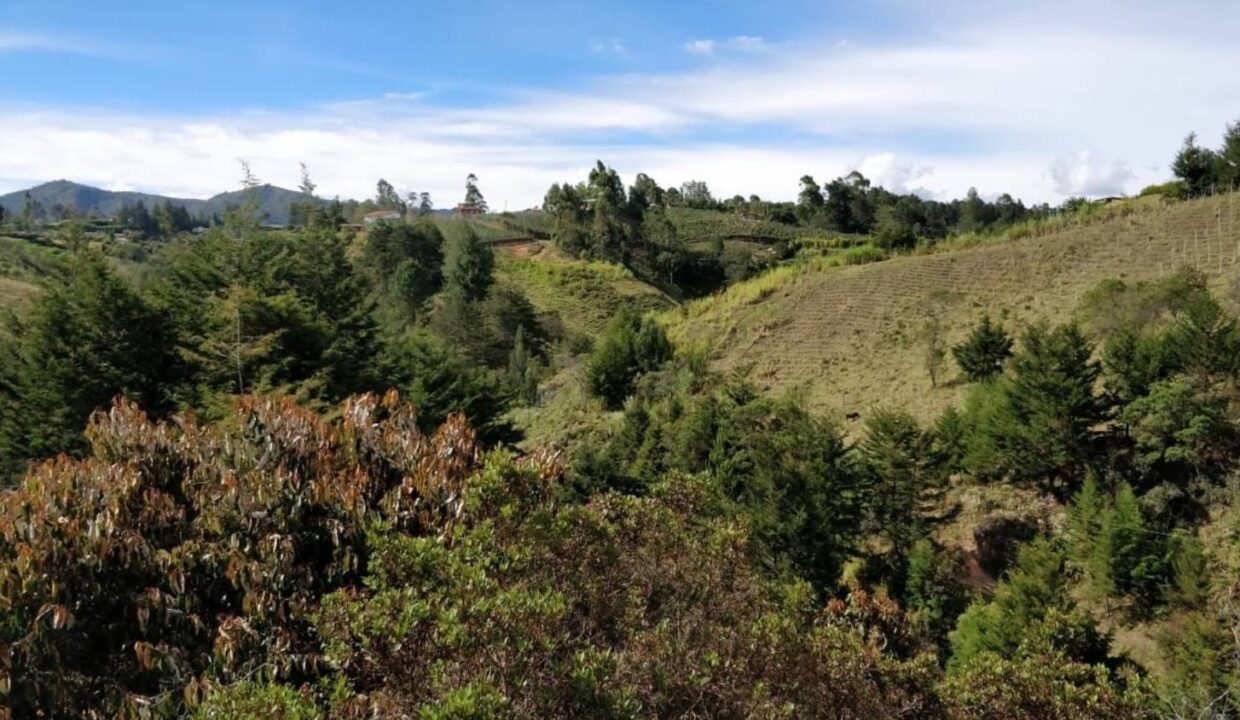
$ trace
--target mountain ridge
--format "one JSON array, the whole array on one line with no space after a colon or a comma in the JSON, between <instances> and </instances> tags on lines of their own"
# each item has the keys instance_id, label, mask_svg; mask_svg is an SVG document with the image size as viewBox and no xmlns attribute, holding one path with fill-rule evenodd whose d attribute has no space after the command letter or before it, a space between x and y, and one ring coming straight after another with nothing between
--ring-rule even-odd
<instances>
[{"instance_id":1,"label":"mountain ridge","mask_svg":"<svg viewBox=\"0 0 1240 720\"><path fill-rule=\"evenodd\" d=\"M246 190L222 192L205 199L176 197L133 191L112 191L64 179L60 179L0 195L0 205L6 212L16 215L22 211L27 193L49 213L57 204L80 214L98 214L113 216L126 204L144 203L149 208L165 201L184 207L191 215L208 218L215 214L220 214L240 204ZM290 205L302 199L302 193L265 183L254 190L258 196L260 212L267 223L281 225L288 223Z\"/></svg>"}]
</instances>

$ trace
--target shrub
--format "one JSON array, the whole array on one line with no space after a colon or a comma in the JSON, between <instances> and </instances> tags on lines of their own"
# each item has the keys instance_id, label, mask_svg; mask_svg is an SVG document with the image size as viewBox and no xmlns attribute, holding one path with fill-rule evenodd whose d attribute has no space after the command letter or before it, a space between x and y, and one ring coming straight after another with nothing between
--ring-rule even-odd
<instances>
[{"instance_id":1,"label":"shrub","mask_svg":"<svg viewBox=\"0 0 1240 720\"><path fill-rule=\"evenodd\" d=\"M650 317L640 318L630 310L622 310L614 319L591 355L587 366L587 376L592 393L603 399L608 408L617 409L634 392L636 378L643 373L656 369L673 356L673 349L662 326Z\"/></svg>"},{"instance_id":2,"label":"shrub","mask_svg":"<svg viewBox=\"0 0 1240 720\"><path fill-rule=\"evenodd\" d=\"M0 602L9 617L5 628L11 666L10 704L17 717L107 715L141 707L174 714L197 688L244 679L294 679L315 674L322 663L307 621L321 594L356 583L365 571L365 528L380 519L413 534L436 536L445 533L462 516L461 488L475 467L478 450L472 429L457 415L431 436L418 431L413 410L392 394L382 400L369 395L347 402L333 424L287 400L242 398L230 424L202 428L190 418L156 425L131 403L119 403L107 414L97 414L88 430L93 456L80 461L61 457L32 469L21 485L0 500Z\"/></svg>"}]
</instances>

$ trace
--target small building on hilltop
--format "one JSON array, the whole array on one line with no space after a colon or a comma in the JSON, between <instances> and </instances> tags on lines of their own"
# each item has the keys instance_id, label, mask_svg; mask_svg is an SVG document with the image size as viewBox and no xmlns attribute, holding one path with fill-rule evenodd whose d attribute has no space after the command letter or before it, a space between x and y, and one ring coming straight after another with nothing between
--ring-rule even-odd
<instances>
[{"instance_id":1,"label":"small building on hilltop","mask_svg":"<svg viewBox=\"0 0 1240 720\"><path fill-rule=\"evenodd\" d=\"M485 207L479 203L471 202L463 202L457 204L454 209L453 214L458 217L474 215L480 215L485 213Z\"/></svg>"},{"instance_id":2,"label":"small building on hilltop","mask_svg":"<svg viewBox=\"0 0 1240 720\"><path fill-rule=\"evenodd\" d=\"M374 224L383 221L399 221L402 217L402 213L395 210L377 210L365 214L362 219L364 224Z\"/></svg>"}]
</instances>

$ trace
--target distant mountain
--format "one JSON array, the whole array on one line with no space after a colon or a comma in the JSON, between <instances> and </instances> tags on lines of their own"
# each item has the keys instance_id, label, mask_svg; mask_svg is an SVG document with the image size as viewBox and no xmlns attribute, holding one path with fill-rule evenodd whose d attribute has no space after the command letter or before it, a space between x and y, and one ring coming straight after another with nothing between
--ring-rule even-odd
<instances>
[{"instance_id":1,"label":"distant mountain","mask_svg":"<svg viewBox=\"0 0 1240 720\"><path fill-rule=\"evenodd\" d=\"M178 198L128 191L110 191L65 180L58 180L0 196L0 206L13 215L21 212L27 191L49 213L57 204L71 209L80 214L100 214L113 217L124 204L144 203L148 208L166 200L175 205L184 206L191 215L208 218L216 214L222 215L228 210L241 204L245 196L244 190L221 193L205 200ZM303 199L299 192L264 184L254 190L259 200L259 207L264 223L282 225L288 223L290 205Z\"/></svg>"}]
</instances>

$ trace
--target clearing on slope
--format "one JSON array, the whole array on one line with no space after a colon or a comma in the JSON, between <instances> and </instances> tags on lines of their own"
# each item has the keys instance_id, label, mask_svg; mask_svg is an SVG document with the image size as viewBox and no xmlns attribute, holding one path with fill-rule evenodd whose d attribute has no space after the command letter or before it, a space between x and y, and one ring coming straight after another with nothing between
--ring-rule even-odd
<instances>
[{"instance_id":1,"label":"clearing on slope","mask_svg":"<svg viewBox=\"0 0 1240 720\"><path fill-rule=\"evenodd\" d=\"M751 367L751 377L764 388L798 388L814 408L841 413L865 412L876 406L901 407L923 420L930 420L965 391L950 360L945 382L932 389L925 364L927 315L936 307L948 344L959 342L981 313L988 312L1016 333L1036 320L1067 320L1085 291L1105 278L1144 279L1166 275L1187 267L1203 273L1215 287L1226 286L1240 275L1240 199L1232 194L1169 205L1047 234L940 253L902 256L876 264L832 268L813 262L779 268L718 294L663 314L675 341L686 346L706 344L720 370Z\"/></svg>"}]
</instances>

